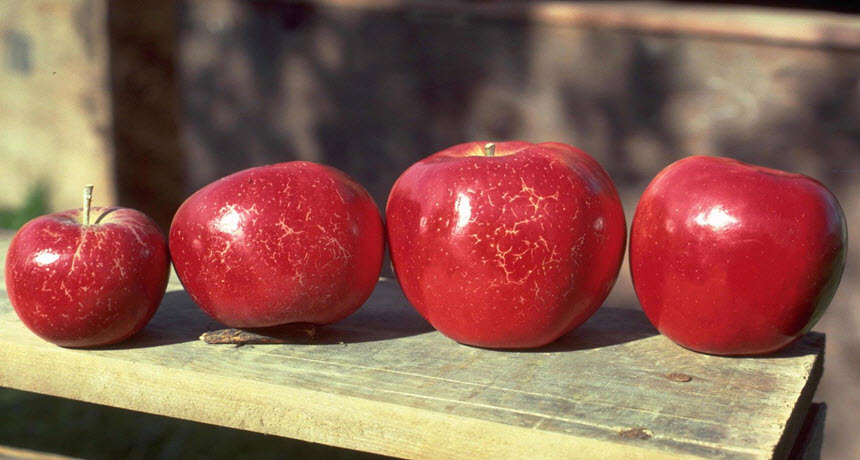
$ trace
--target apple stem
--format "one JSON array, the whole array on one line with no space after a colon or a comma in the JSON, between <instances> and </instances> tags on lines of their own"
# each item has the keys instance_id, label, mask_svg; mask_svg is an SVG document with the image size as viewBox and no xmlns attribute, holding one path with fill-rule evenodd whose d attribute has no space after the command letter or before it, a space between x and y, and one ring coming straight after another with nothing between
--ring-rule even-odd
<instances>
[{"instance_id":1,"label":"apple stem","mask_svg":"<svg viewBox=\"0 0 860 460\"><path fill-rule=\"evenodd\" d=\"M484 151L484 154L489 157L493 157L494 156L495 148L495 144L493 143L488 143L483 146Z\"/></svg>"},{"instance_id":2,"label":"apple stem","mask_svg":"<svg viewBox=\"0 0 860 460\"><path fill-rule=\"evenodd\" d=\"M92 197L93 184L88 184L84 186L83 193L83 225L89 225L90 221L90 211L91 207Z\"/></svg>"}]
</instances>

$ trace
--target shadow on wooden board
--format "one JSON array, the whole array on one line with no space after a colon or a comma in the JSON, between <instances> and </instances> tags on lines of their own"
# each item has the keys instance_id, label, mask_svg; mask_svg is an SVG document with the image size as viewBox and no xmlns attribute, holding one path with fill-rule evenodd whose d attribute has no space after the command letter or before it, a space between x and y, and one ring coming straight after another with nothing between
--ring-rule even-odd
<instances>
[{"instance_id":1,"label":"shadow on wooden board","mask_svg":"<svg viewBox=\"0 0 860 460\"><path fill-rule=\"evenodd\" d=\"M390 340L434 332L433 327L411 307L394 279L382 278L370 299L356 313L337 323L325 326L298 324L250 330L255 333L272 338L283 343L323 345L330 344L344 344ZM198 308L184 290L173 290L167 292L158 311L148 326L132 339L109 348L114 349L153 347L195 341L204 333L226 328ZM639 309L603 307L583 325L547 346L527 351L544 352L565 352L600 348L618 345L650 337L659 334Z\"/></svg>"},{"instance_id":2,"label":"shadow on wooden board","mask_svg":"<svg viewBox=\"0 0 860 460\"><path fill-rule=\"evenodd\" d=\"M270 328L248 329L256 333L277 339L284 343L323 345L332 344L345 344L389 340L432 332L433 328L415 311L410 307L394 281L389 279L381 281L371 297L358 311L346 319L331 325L317 326L306 324L293 324ZM153 347L195 341L205 332L220 330L227 327L205 314L184 290L173 290L166 293L159 309L148 326L132 339L110 347L114 349Z\"/></svg>"}]
</instances>

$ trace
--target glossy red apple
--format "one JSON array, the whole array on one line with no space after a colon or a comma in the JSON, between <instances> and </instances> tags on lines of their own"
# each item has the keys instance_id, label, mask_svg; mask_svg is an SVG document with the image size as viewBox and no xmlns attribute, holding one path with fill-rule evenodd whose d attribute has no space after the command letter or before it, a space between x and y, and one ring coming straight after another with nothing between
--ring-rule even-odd
<instances>
[{"instance_id":1,"label":"glossy red apple","mask_svg":"<svg viewBox=\"0 0 860 460\"><path fill-rule=\"evenodd\" d=\"M625 247L626 228L623 210L611 179L596 161L578 149L559 143L504 142L493 145L474 142L451 147L412 165L398 180L390 193L386 214L390 251L394 270L407 299L438 331L459 342L482 347L503 348L528 348L546 345L584 322L600 307L616 280Z\"/></svg>"},{"instance_id":2,"label":"glossy red apple","mask_svg":"<svg viewBox=\"0 0 860 460\"><path fill-rule=\"evenodd\" d=\"M300 322L327 324L343 319L358 309L371 294L379 277L384 251L384 232L379 210L366 190L345 174L333 168L308 162L297 161L248 169L223 178L199 190L185 201L174 216L169 235L170 249L176 271L187 292L200 307L214 318L231 327L264 327Z\"/></svg>"},{"instance_id":3,"label":"glossy red apple","mask_svg":"<svg viewBox=\"0 0 860 460\"><path fill-rule=\"evenodd\" d=\"M810 329L825 310L836 291L845 262L846 240L845 219L837 200L822 184L809 177L750 165L726 158L694 156L678 161L660 172L647 188L637 207L631 230L630 264L635 290L645 313L659 331L680 345L701 352L724 355L749 355L773 352L788 345Z\"/></svg>"},{"instance_id":4,"label":"glossy red apple","mask_svg":"<svg viewBox=\"0 0 860 460\"><path fill-rule=\"evenodd\" d=\"M157 309L164 294L169 276L169 257L165 237L155 222L139 211L118 207L90 208L87 200L84 209L70 210L36 218L27 223L17 232L9 246L5 269L6 288L13 307L24 324L43 339L65 347L91 347L119 342L135 334L147 324Z\"/></svg>"}]
</instances>

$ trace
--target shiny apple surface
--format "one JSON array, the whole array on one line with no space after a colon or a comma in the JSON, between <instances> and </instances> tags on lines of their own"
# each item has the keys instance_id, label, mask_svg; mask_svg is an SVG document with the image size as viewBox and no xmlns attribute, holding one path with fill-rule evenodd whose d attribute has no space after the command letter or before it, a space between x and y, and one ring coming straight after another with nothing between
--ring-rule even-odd
<instances>
[{"instance_id":1,"label":"shiny apple surface","mask_svg":"<svg viewBox=\"0 0 860 460\"><path fill-rule=\"evenodd\" d=\"M680 345L701 352L725 355L748 355L768 353L785 347L810 329L829 303L837 288L845 262L846 232L844 216L836 199L823 185L809 177L760 167L725 158L695 156L681 160L667 167L647 187L638 205L631 229L630 266L636 292L645 313L659 331Z\"/></svg>"},{"instance_id":2,"label":"shiny apple surface","mask_svg":"<svg viewBox=\"0 0 860 460\"><path fill-rule=\"evenodd\" d=\"M224 324L233 327L264 327L299 322L325 324L337 321L357 310L373 291L380 272L384 250L384 230L379 210L366 190L339 170L322 165L299 161L259 167L238 172L207 185L188 198L175 215L170 231L170 250L179 278L194 301L206 312Z\"/></svg>"},{"instance_id":3,"label":"shiny apple surface","mask_svg":"<svg viewBox=\"0 0 860 460\"><path fill-rule=\"evenodd\" d=\"M547 344L584 322L598 309L614 284L625 249L626 227L622 208L613 182L597 162L580 150L558 143L503 142L495 144L494 156L487 156L483 143L472 142L441 151L411 166L398 180L390 193L386 213L390 253L397 278L410 303L440 332L464 344L495 348L530 348Z\"/></svg>"},{"instance_id":4,"label":"shiny apple surface","mask_svg":"<svg viewBox=\"0 0 860 460\"><path fill-rule=\"evenodd\" d=\"M145 326L157 309L165 291L169 275L169 257L165 237L155 223L141 212L126 208L111 207L91 209L92 225L83 225L81 219L81 210L71 210L37 218L27 223L17 232L9 246L5 269L6 288L11 302L18 316L29 329L46 340L67 347L91 347L119 342L135 334Z\"/></svg>"}]
</instances>

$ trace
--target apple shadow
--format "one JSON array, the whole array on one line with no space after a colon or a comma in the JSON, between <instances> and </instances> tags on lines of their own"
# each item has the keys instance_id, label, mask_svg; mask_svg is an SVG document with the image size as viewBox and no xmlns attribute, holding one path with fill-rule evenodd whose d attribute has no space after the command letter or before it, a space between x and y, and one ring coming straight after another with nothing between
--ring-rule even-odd
<instances>
[{"instance_id":1,"label":"apple shadow","mask_svg":"<svg viewBox=\"0 0 860 460\"><path fill-rule=\"evenodd\" d=\"M825 348L826 341L826 337L824 333L816 332L812 331L804 335L784 349L770 355L762 356L769 358L791 358L810 355L811 354L822 353Z\"/></svg>"},{"instance_id":2,"label":"apple shadow","mask_svg":"<svg viewBox=\"0 0 860 460\"><path fill-rule=\"evenodd\" d=\"M502 350L506 351L531 352L564 352L593 349L618 345L659 335L659 331L652 325L640 308L631 306L603 306L581 326L546 346L525 350ZM777 352L763 355L713 355L692 350L676 344L680 352L693 353L732 359L793 358L815 354L824 349L825 335L817 332L810 332L800 338L787 347Z\"/></svg>"},{"instance_id":3,"label":"apple shadow","mask_svg":"<svg viewBox=\"0 0 860 460\"><path fill-rule=\"evenodd\" d=\"M535 352L565 352L594 349L618 345L660 335L659 331L652 325L640 308L629 306L603 306L581 326L551 343L539 348L520 350L500 350L498 351ZM826 335L816 332L810 332L801 337L790 345L778 352L761 355L713 355L696 351L677 345L679 352L694 353L710 356L735 359L767 359L794 358L818 353L824 349Z\"/></svg>"},{"instance_id":4,"label":"apple shadow","mask_svg":"<svg viewBox=\"0 0 860 460\"><path fill-rule=\"evenodd\" d=\"M614 346L636 341L659 335L658 331L652 326L643 312L638 308L603 306L582 325L551 343L541 347L529 349L495 349L501 352L536 353L570 352L595 349Z\"/></svg>"},{"instance_id":5,"label":"apple shadow","mask_svg":"<svg viewBox=\"0 0 860 460\"><path fill-rule=\"evenodd\" d=\"M102 350L146 348L170 345L198 340L200 335L209 330L225 327L209 316L196 305L184 290L173 290L165 293L159 308L146 327L130 338L119 343L97 348Z\"/></svg>"},{"instance_id":6,"label":"apple shadow","mask_svg":"<svg viewBox=\"0 0 860 460\"><path fill-rule=\"evenodd\" d=\"M799 338L783 349L773 353L756 355L709 355L725 358L741 360L770 359L775 359L794 358L821 353L825 349L826 338L825 334L817 332L809 332ZM693 350L681 347L691 352L700 353Z\"/></svg>"},{"instance_id":7,"label":"apple shadow","mask_svg":"<svg viewBox=\"0 0 860 460\"><path fill-rule=\"evenodd\" d=\"M332 344L345 344L388 340L428 333L434 330L408 303L394 280L382 278L369 300L357 311L345 319L331 325L291 324L266 328L249 328L244 330L251 333L262 342L247 342L248 345L264 345L268 343L305 344L321 345ZM125 349L155 347L197 341L203 333L223 330L229 328L209 316L195 304L185 290L167 291L158 310L148 325L140 333L125 341L98 349Z\"/></svg>"}]
</instances>

